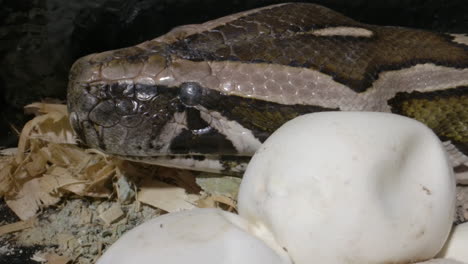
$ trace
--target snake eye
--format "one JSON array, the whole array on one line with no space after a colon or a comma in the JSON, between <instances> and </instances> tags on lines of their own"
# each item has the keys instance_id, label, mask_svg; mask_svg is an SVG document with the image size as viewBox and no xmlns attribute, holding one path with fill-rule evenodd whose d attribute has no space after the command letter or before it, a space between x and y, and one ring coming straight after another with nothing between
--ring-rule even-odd
<instances>
[{"instance_id":1,"label":"snake eye","mask_svg":"<svg viewBox=\"0 0 468 264\"><path fill-rule=\"evenodd\" d=\"M202 93L203 89L198 83L194 82L186 82L181 84L179 97L182 103L188 106L194 106L200 103L200 101L202 97Z\"/></svg>"}]
</instances>

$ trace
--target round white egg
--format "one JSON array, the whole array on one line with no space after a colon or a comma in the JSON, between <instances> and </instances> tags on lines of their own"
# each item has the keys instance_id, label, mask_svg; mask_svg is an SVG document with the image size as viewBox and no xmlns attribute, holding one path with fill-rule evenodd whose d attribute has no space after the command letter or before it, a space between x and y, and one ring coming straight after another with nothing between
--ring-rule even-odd
<instances>
[{"instance_id":1,"label":"round white egg","mask_svg":"<svg viewBox=\"0 0 468 264\"><path fill-rule=\"evenodd\" d=\"M437 255L444 258L448 258L460 261L468 264L468 222L465 222L454 227L442 251Z\"/></svg>"},{"instance_id":2,"label":"round white egg","mask_svg":"<svg viewBox=\"0 0 468 264\"><path fill-rule=\"evenodd\" d=\"M269 229L279 246L286 249L295 264L323 263L332 264L353 263L399 263L429 260L442 248L451 228L455 204L455 182L451 166L441 143L435 134L423 124L412 119L387 113L356 112L325 112L305 115L288 122L267 139L251 160L241 184L238 201L239 214L260 229Z\"/></svg>"},{"instance_id":3,"label":"round white egg","mask_svg":"<svg viewBox=\"0 0 468 264\"><path fill-rule=\"evenodd\" d=\"M156 263L173 264L201 263L206 264L237 264L241 263L256 264L291 264L288 256L282 249L276 251L268 246L261 240L248 232L249 225L245 220L234 214L215 209L194 209L177 213L172 213L161 216L147 222L127 232L109 248L97 262L97 264L152 264Z\"/></svg>"},{"instance_id":4,"label":"round white egg","mask_svg":"<svg viewBox=\"0 0 468 264\"><path fill-rule=\"evenodd\" d=\"M465 262L461 262L456 260L445 258L435 258L437 259L432 259L422 262L418 262L414 264L466 264Z\"/></svg>"}]
</instances>

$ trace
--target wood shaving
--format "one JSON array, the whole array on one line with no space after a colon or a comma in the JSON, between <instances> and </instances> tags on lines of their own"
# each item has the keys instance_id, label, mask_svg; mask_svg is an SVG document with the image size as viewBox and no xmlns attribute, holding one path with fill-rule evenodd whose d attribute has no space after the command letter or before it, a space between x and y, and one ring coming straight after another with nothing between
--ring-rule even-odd
<instances>
[{"instance_id":1,"label":"wood shaving","mask_svg":"<svg viewBox=\"0 0 468 264\"><path fill-rule=\"evenodd\" d=\"M66 264L71 262L73 260L66 256L59 255L53 252L38 252L30 259L37 262L45 264Z\"/></svg>"},{"instance_id":2,"label":"wood shaving","mask_svg":"<svg viewBox=\"0 0 468 264\"><path fill-rule=\"evenodd\" d=\"M5 197L7 203L21 219L26 219L35 215L43 208L58 203L62 197L71 193L84 197L110 198L116 195L121 202L131 202L135 197L135 190L136 186L133 180L137 181L140 188L138 201L172 212L195 207L195 201L200 199L201 187L196 183L196 178L192 172L133 163L108 156L96 150L86 150L77 146L76 137L69 124L66 106L57 104L34 103L25 107L26 111L38 115L25 125L21 133L18 148L8 160L3 162L0 171L0 195ZM224 192L215 194L234 198L236 194ZM139 181L156 176L161 181ZM110 184L114 178L118 184Z\"/></svg>"},{"instance_id":3,"label":"wood shaving","mask_svg":"<svg viewBox=\"0 0 468 264\"><path fill-rule=\"evenodd\" d=\"M5 156L15 156L17 153L18 149L16 148L8 148L6 149L1 149L0 151L0 155ZM2 167L1 165L3 161L0 160L0 168Z\"/></svg>"},{"instance_id":4,"label":"wood shaving","mask_svg":"<svg viewBox=\"0 0 468 264\"><path fill-rule=\"evenodd\" d=\"M100 214L99 217L104 221L106 225L109 225L120 219L124 216L124 213L121 208L120 205L116 204L115 204L107 210Z\"/></svg>"},{"instance_id":5,"label":"wood shaving","mask_svg":"<svg viewBox=\"0 0 468 264\"><path fill-rule=\"evenodd\" d=\"M196 183L206 192L210 193L214 195L224 196L232 199L236 199L238 194L239 187L241 182L240 178L228 176L222 176L218 175L214 176L206 173L203 173L196 178Z\"/></svg>"},{"instance_id":6,"label":"wood shaving","mask_svg":"<svg viewBox=\"0 0 468 264\"><path fill-rule=\"evenodd\" d=\"M75 263L86 264L94 263L103 250L127 230L161 213L156 207L167 212L172 212L199 207L219 207L234 211L235 205L236 183L218 184L226 181L219 176L206 178L203 182L209 190L204 191L198 184L196 174L188 171L126 161L105 154L97 150L80 148L77 144L76 136L70 126L65 105L55 104L36 103L26 106L25 111L37 115L22 128L17 149L0 150L0 197L3 197L7 204L23 221L0 227L5 232L4 239L29 248L38 246L39 253L33 257L39 262L53 264ZM30 228L28 224L40 213L40 221ZM66 203L72 197L81 197L82 201L74 199ZM92 199L88 205L84 204L85 199ZM54 210L46 209L53 205L58 208ZM219 186L218 191L212 195L211 191L215 190ZM0 244L5 241L0 238Z\"/></svg>"},{"instance_id":7,"label":"wood shaving","mask_svg":"<svg viewBox=\"0 0 468 264\"><path fill-rule=\"evenodd\" d=\"M237 210L237 204L235 200L231 198L225 196L219 195L212 195L205 197L197 201L196 200L197 207L204 208L225 208L226 211L232 211L230 212ZM224 206L221 205L226 205Z\"/></svg>"},{"instance_id":8,"label":"wood shaving","mask_svg":"<svg viewBox=\"0 0 468 264\"><path fill-rule=\"evenodd\" d=\"M21 220L26 220L36 215L39 210L45 207L58 203L60 200L60 198L56 196L52 196L50 193L44 192L42 188L41 189L40 179L34 178L23 185L19 192L12 196L7 197L5 200L7 204L15 213Z\"/></svg>"},{"instance_id":9,"label":"wood shaving","mask_svg":"<svg viewBox=\"0 0 468 264\"><path fill-rule=\"evenodd\" d=\"M176 212L182 210L192 209L196 207L194 203L199 197L196 195L188 195L184 189L180 187L174 186L157 180L151 179L145 179L141 184L140 190L137 196L138 201L161 209L167 212Z\"/></svg>"},{"instance_id":10,"label":"wood shaving","mask_svg":"<svg viewBox=\"0 0 468 264\"><path fill-rule=\"evenodd\" d=\"M41 155L41 152L37 152L30 155L30 161L24 164L24 167L26 171L30 177L35 177L45 172L46 170L47 157L44 157L44 155Z\"/></svg>"},{"instance_id":11,"label":"wood shaving","mask_svg":"<svg viewBox=\"0 0 468 264\"><path fill-rule=\"evenodd\" d=\"M2 160L0 171L0 196L4 196L9 207L22 219L26 219L35 215L43 208L58 203L63 195L67 193L73 193L81 196L100 197L110 197L112 189L105 185L111 180L115 173L115 166L121 162L93 153L89 153L85 150L77 147L74 133L70 127L65 105L36 103L26 107L27 111L40 114L27 123L21 133L17 150L14 155Z\"/></svg>"},{"instance_id":12,"label":"wood shaving","mask_svg":"<svg viewBox=\"0 0 468 264\"><path fill-rule=\"evenodd\" d=\"M13 180L13 174L15 167L11 163L15 160L11 158L4 158L0 164L0 197L11 191L13 188L14 181Z\"/></svg>"},{"instance_id":13,"label":"wood shaving","mask_svg":"<svg viewBox=\"0 0 468 264\"><path fill-rule=\"evenodd\" d=\"M13 223L0 226L0 236L10 233L15 232L29 228L33 227L35 225L36 219L32 218L30 219L25 221L21 221Z\"/></svg>"}]
</instances>

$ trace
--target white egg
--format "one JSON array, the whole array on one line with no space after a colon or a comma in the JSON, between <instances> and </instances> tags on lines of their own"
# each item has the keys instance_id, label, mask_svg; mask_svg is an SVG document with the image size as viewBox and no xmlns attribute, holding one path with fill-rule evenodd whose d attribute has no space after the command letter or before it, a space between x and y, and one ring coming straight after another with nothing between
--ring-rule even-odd
<instances>
[{"instance_id":1,"label":"white egg","mask_svg":"<svg viewBox=\"0 0 468 264\"><path fill-rule=\"evenodd\" d=\"M466 263L458 261L452 259L444 258L435 258L437 259L433 259L422 262L418 262L414 264L466 264Z\"/></svg>"},{"instance_id":2,"label":"white egg","mask_svg":"<svg viewBox=\"0 0 468 264\"><path fill-rule=\"evenodd\" d=\"M442 248L451 228L455 205L455 182L451 166L441 143L435 134L423 124L412 119L392 114L363 112L324 112L301 116L288 122L267 139L251 160L241 184L239 195L239 214L260 229L270 230L279 246L287 250L294 263L299 264L322 263L332 264L371 263L399 263L429 260Z\"/></svg>"},{"instance_id":3,"label":"white egg","mask_svg":"<svg viewBox=\"0 0 468 264\"><path fill-rule=\"evenodd\" d=\"M147 222L131 230L125 234L109 248L97 262L97 264L153 264L157 263L170 264L202 263L207 264L237 264L241 263L254 264L291 264L288 255L281 249L273 250L261 240L249 233L249 225L245 220L234 214L215 209L194 209L191 210L163 215Z\"/></svg>"},{"instance_id":4,"label":"white egg","mask_svg":"<svg viewBox=\"0 0 468 264\"><path fill-rule=\"evenodd\" d=\"M439 257L448 258L456 260L463 262L468 263L468 222L465 222L454 227L442 251L438 255Z\"/></svg>"}]
</instances>

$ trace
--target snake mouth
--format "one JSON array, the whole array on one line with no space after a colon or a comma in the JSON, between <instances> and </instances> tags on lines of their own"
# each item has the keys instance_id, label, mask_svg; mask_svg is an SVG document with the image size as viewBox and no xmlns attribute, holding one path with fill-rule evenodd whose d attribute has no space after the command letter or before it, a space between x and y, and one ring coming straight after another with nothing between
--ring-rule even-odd
<instances>
[{"instance_id":1,"label":"snake mouth","mask_svg":"<svg viewBox=\"0 0 468 264\"><path fill-rule=\"evenodd\" d=\"M89 147L99 149L107 153L116 155L133 156L163 155L167 154L170 140L180 128L175 116L185 108L178 98L176 89L154 84L154 75L166 68L166 59L163 47L156 46L151 50L133 47L89 55L79 59L74 63L70 71L67 100L71 123L80 141Z\"/></svg>"},{"instance_id":2,"label":"snake mouth","mask_svg":"<svg viewBox=\"0 0 468 264\"><path fill-rule=\"evenodd\" d=\"M76 62L71 71L68 92L68 104L72 126L83 143L89 147L96 148L110 154L128 157L145 157L183 154L252 155L259 146L275 129L288 120L305 113L328 110L319 106L297 105L284 105L257 99L225 94L196 82L173 82L173 87L149 81L145 83L144 78L126 78L130 75L121 73L122 79L110 80L104 77L103 71L110 63L118 68L130 69L132 66L110 61L106 55L98 55L86 57ZM104 58L100 62L95 58ZM108 69L107 74L112 71Z\"/></svg>"},{"instance_id":3,"label":"snake mouth","mask_svg":"<svg viewBox=\"0 0 468 264\"><path fill-rule=\"evenodd\" d=\"M107 79L104 73L107 66L113 64L115 73L123 68L128 69L136 65L126 67L124 63L113 62L106 53L87 56L75 62L71 70L68 91L68 107L70 115L70 121L81 142L89 147L99 149L109 154L129 157L140 157L163 156L171 154L203 154L210 153L237 154L237 150L221 131L219 127L213 127L210 122L215 119L210 115L210 110L201 107L203 94L207 89L202 88L196 83L186 82L174 87L170 87L155 83L141 77L127 78L129 74L121 74L121 79L109 80L109 73L113 71L107 68Z\"/></svg>"},{"instance_id":4,"label":"snake mouth","mask_svg":"<svg viewBox=\"0 0 468 264\"><path fill-rule=\"evenodd\" d=\"M89 147L99 149L109 154L127 157L145 157L187 154L210 154L235 155L246 152L244 146L248 143L238 143L242 148L233 146L236 141L242 142L245 134L242 130L231 132L234 121L225 120L209 107L212 101L221 102L231 97L225 96L221 98L205 95L212 90L195 82L186 81L182 75L178 79L170 74L175 70L170 65L164 46L156 46L149 50L136 47L90 55L77 60L71 68L68 90L68 106L71 124L82 143ZM248 149L248 154L252 154L253 150ZM166 84L167 79L173 80ZM202 105L207 103L208 107Z\"/></svg>"},{"instance_id":5,"label":"snake mouth","mask_svg":"<svg viewBox=\"0 0 468 264\"><path fill-rule=\"evenodd\" d=\"M137 156L145 156L149 154L158 154L167 152L168 145L164 143L176 133L178 124L176 117L177 113L181 113L184 108L178 99L175 89L154 85L147 85L126 80L111 83L99 82L84 84L75 82L70 84L68 105L70 114L70 121L81 141L90 147L100 149L111 154Z\"/></svg>"}]
</instances>

